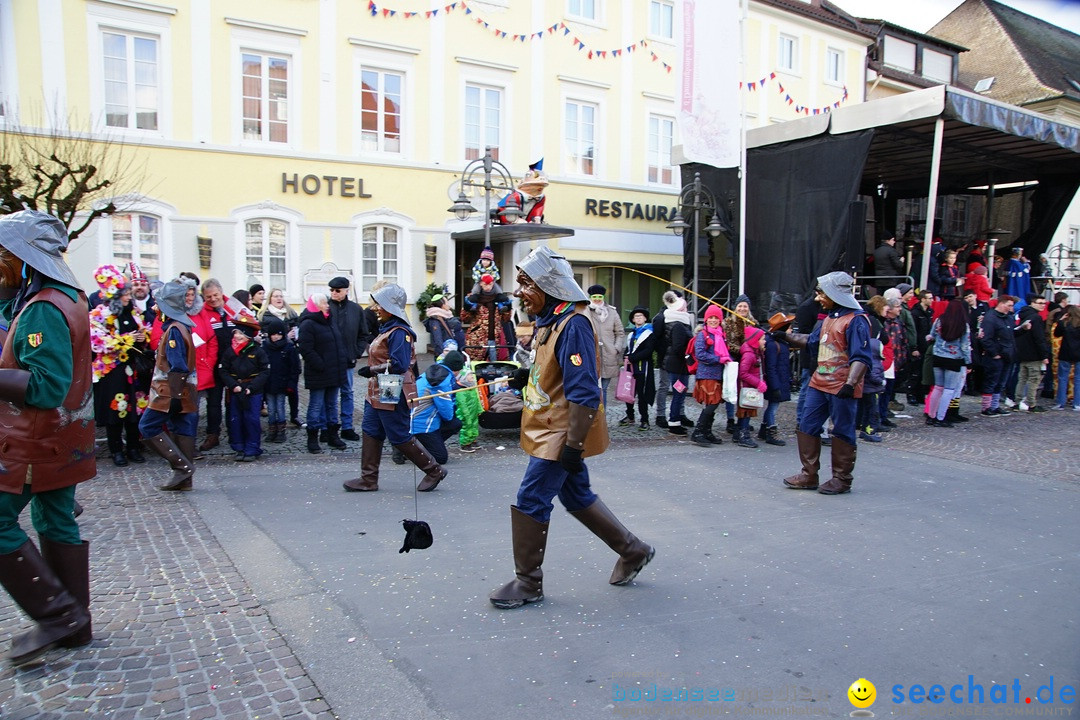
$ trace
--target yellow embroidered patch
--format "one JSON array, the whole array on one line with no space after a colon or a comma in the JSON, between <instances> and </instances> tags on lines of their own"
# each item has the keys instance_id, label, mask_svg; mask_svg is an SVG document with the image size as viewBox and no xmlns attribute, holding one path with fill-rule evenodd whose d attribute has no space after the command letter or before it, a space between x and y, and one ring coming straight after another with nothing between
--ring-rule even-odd
<instances>
[{"instance_id":1,"label":"yellow embroidered patch","mask_svg":"<svg viewBox=\"0 0 1080 720\"><path fill-rule=\"evenodd\" d=\"M35 348L40 346L43 341L43 333L36 333L28 334L27 339L30 346Z\"/></svg>"},{"instance_id":2,"label":"yellow embroidered patch","mask_svg":"<svg viewBox=\"0 0 1080 720\"><path fill-rule=\"evenodd\" d=\"M571 363L575 366L580 366L582 363L582 359L580 354L573 354L570 358Z\"/></svg>"},{"instance_id":3,"label":"yellow embroidered patch","mask_svg":"<svg viewBox=\"0 0 1080 720\"><path fill-rule=\"evenodd\" d=\"M176 344L175 340L169 340L169 348L172 349L176 348Z\"/></svg>"}]
</instances>

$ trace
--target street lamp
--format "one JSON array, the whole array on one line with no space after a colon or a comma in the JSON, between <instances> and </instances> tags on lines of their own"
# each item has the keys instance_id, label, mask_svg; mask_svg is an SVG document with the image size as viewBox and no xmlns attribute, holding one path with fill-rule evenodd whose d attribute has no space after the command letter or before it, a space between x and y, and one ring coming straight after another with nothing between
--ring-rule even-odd
<instances>
[{"instance_id":1,"label":"street lamp","mask_svg":"<svg viewBox=\"0 0 1080 720\"><path fill-rule=\"evenodd\" d=\"M675 216L666 226L677 235L684 235L686 230L690 230L690 237L693 250L693 276L691 286L694 296L693 311L696 317L698 312L699 264L699 255L697 241L701 226L701 214L711 213L711 218L704 228L705 233L711 238L718 238L726 228L720 221L719 212L720 207L712 193L701 182L700 173L696 172L692 183L685 185L681 190L678 197L678 205ZM692 222L687 224L682 213L683 208L688 210Z\"/></svg>"},{"instance_id":2,"label":"street lamp","mask_svg":"<svg viewBox=\"0 0 1080 720\"><path fill-rule=\"evenodd\" d=\"M490 147L486 147L484 156L467 164L461 174L458 197L448 211L464 222L476 211L464 192L466 188L482 188L484 196L484 211L483 222L485 247L490 247L491 227L491 195L497 191L502 196L514 190L514 182L511 173L504 165L493 158ZM489 359L494 362L497 358L497 350L495 344L494 325L489 321L488 341ZM512 221L523 214L516 207L507 207L501 212Z\"/></svg>"}]
</instances>

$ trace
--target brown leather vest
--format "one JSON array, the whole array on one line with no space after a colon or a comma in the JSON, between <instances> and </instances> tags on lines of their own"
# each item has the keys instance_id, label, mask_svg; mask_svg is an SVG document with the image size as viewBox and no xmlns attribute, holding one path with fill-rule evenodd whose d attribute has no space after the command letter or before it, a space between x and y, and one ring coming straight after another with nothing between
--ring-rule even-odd
<instances>
[{"instance_id":1,"label":"brown leather vest","mask_svg":"<svg viewBox=\"0 0 1080 720\"><path fill-rule=\"evenodd\" d=\"M96 476L95 443L95 426L93 412L92 354L90 348L88 303L85 295L80 291L76 302L56 288L44 288L27 303L48 302L63 313L69 330L72 346L73 374L72 383L62 404L57 408L43 408L27 405L21 408L7 402L0 402L0 491L21 494L29 481L34 493L68 487ZM0 368L21 368L12 350L13 342L6 342L0 355ZM18 316L13 320L8 338L17 338Z\"/></svg>"},{"instance_id":2,"label":"brown leather vest","mask_svg":"<svg viewBox=\"0 0 1080 720\"><path fill-rule=\"evenodd\" d=\"M555 356L556 344L568 320L575 315L585 315L586 302L576 303L574 311L557 320L551 327L551 334L544 338L545 328L539 328L534 340L536 353L523 399L524 403L520 439L520 447L531 456L548 460L558 460L566 441L569 425L569 405L564 393L562 369ZM609 440L605 408L601 402L585 440L583 456L587 457L601 454L608 448ZM597 378L600 372L599 349L594 330L594 344L597 360Z\"/></svg>"},{"instance_id":3,"label":"brown leather vest","mask_svg":"<svg viewBox=\"0 0 1080 720\"><path fill-rule=\"evenodd\" d=\"M820 335L816 368L810 380L810 386L830 394L836 394L847 380L849 369L849 359L846 332L851 322L856 318L861 318L861 322L868 322L866 316L860 313L851 313L838 317L828 317L823 320ZM863 380L855 385L854 397L862 398Z\"/></svg>"},{"instance_id":4,"label":"brown leather vest","mask_svg":"<svg viewBox=\"0 0 1080 720\"><path fill-rule=\"evenodd\" d=\"M393 332L398 331L404 332L408 336L407 330L400 326L395 326L385 333L378 335L372 342L368 349L368 367L375 367L389 363L388 339ZM410 342L410 367L403 375L402 396L408 400L417 398L416 380L411 368L415 364L416 358L414 344ZM394 410L399 407L400 401L393 404L379 401L379 390L377 378L374 373L368 380L367 400L375 409L384 410Z\"/></svg>"},{"instance_id":5,"label":"brown leather vest","mask_svg":"<svg viewBox=\"0 0 1080 720\"><path fill-rule=\"evenodd\" d=\"M178 398L181 402L181 413L197 412L197 381L195 349L190 329L183 324L174 320L168 320L163 327L161 339L157 350L154 370L152 375L148 408L162 412L169 412L173 396L168 380L170 365L167 354L168 335L172 327L176 327L182 334L187 350L187 365L190 370L186 378L183 390Z\"/></svg>"}]
</instances>

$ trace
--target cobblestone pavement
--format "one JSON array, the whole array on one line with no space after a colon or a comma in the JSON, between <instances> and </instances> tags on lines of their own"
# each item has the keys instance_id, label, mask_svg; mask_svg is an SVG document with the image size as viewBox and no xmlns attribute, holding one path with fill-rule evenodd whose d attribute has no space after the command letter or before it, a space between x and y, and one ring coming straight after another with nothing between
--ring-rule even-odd
<instances>
[{"instance_id":1,"label":"cobblestone pavement","mask_svg":"<svg viewBox=\"0 0 1080 720\"><path fill-rule=\"evenodd\" d=\"M83 535L91 541L92 604L95 638L91 646L74 651L51 650L39 664L18 671L5 665L0 671L0 718L31 718L65 720L69 718L316 718L322 720L337 717L226 553L184 494L168 495L156 491L146 475L166 477L160 461L115 469L101 447L98 479L80 486L79 497L88 510L82 521ZM900 411L896 428L878 448L911 455L913 473L936 457L969 462L973 473L983 466L1059 479L1080 480L1080 443L1075 442L1080 415L1072 412L1018 413L997 420L978 417L977 398L964 398L962 411L973 420L953 429L929 428L923 423L921 409ZM687 443L685 439L654 427L644 431L616 424L623 415L622 406L612 409L609 418L614 444ZM0 597L0 648L30 625L4 592ZM290 425L288 442L265 446L267 463L277 457L305 453L306 434ZM232 451L225 445L207 453L200 466L227 473ZM776 460L786 453L795 467L794 449L763 446L753 451L726 444L718 452L772 454ZM516 432L481 432L481 445L516 445ZM783 405L778 421L786 437L793 441L794 401ZM359 457L358 443L349 443L350 449L332 454L337 461ZM454 463L482 462L483 452L466 456L453 450ZM690 401L687 414L695 417L699 408ZM716 429L724 428L721 411Z\"/></svg>"}]
</instances>

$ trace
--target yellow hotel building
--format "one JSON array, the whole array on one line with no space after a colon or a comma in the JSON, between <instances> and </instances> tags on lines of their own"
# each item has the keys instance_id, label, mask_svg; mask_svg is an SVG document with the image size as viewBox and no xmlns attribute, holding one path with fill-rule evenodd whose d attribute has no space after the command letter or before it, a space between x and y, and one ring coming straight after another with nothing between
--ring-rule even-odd
<instances>
[{"instance_id":1,"label":"yellow hotel building","mask_svg":"<svg viewBox=\"0 0 1080 720\"><path fill-rule=\"evenodd\" d=\"M461 171L489 146L516 179L540 157L548 179L546 222L575 229L575 236L550 241L572 261L584 284L605 283L622 309L652 300L654 312L664 285L635 274L594 268L600 264L630 266L671 280L681 279L681 240L665 227L682 181L672 160L679 79L681 3L674 0L491 0L437 4L432 0L180 0L169 4L144 0L0 0L0 127L12 142L21 133L71 132L92 141L107 138L137 162L140 186L123 188L120 213L98 221L71 245L67 258L86 289L93 290L92 270L101 263L134 259L152 276L165 280L184 270L219 279L227 292L255 284L283 288L294 305L339 273L353 278L358 301L379 278L398 281L413 299L429 282L447 283L459 297L471 289L469 274L482 244L454 242L450 233L481 227L480 213L462 222L446 211L457 196ZM792 119L838 100L862 101L867 36L826 21L820 0L751 2L743 76L769 82L745 93L749 126ZM494 248L505 288L513 287L513 263L530 249L504 242Z\"/></svg>"}]
</instances>

